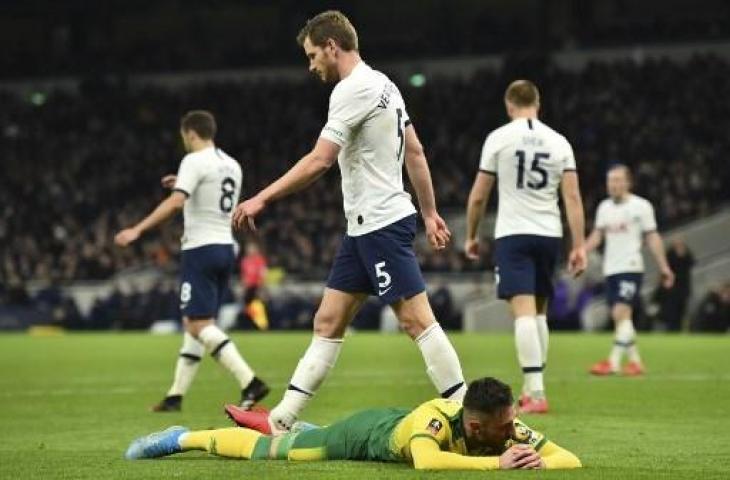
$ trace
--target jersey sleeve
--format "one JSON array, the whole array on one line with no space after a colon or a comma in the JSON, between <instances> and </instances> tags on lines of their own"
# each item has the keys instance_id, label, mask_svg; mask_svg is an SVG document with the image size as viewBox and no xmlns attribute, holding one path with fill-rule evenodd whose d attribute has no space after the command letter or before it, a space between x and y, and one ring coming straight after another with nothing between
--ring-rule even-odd
<instances>
[{"instance_id":1,"label":"jersey sleeve","mask_svg":"<svg viewBox=\"0 0 730 480\"><path fill-rule=\"evenodd\" d=\"M515 432L515 436L513 440L514 443L526 444L532 446L535 450L539 452L548 440L545 435L529 427L519 419L514 419Z\"/></svg>"},{"instance_id":2,"label":"jersey sleeve","mask_svg":"<svg viewBox=\"0 0 730 480\"><path fill-rule=\"evenodd\" d=\"M349 141L352 131L360 125L368 114L372 109L372 100L368 90L364 88L358 89L348 85L337 86L331 93L329 105L328 118L320 136L342 147Z\"/></svg>"},{"instance_id":3,"label":"jersey sleeve","mask_svg":"<svg viewBox=\"0 0 730 480\"><path fill-rule=\"evenodd\" d=\"M189 197L194 191L200 180L200 174L195 161L192 156L186 155L183 159L178 170L176 182L173 190L180 191Z\"/></svg>"},{"instance_id":4,"label":"jersey sleeve","mask_svg":"<svg viewBox=\"0 0 730 480\"><path fill-rule=\"evenodd\" d=\"M479 170L486 173L492 174L496 174L497 170L497 153L498 151L497 142L493 133L490 133L487 137L483 145L480 159Z\"/></svg>"},{"instance_id":5,"label":"jersey sleeve","mask_svg":"<svg viewBox=\"0 0 730 480\"><path fill-rule=\"evenodd\" d=\"M572 147L568 141L564 138L563 161L563 171L576 171L576 163L574 153Z\"/></svg>"},{"instance_id":6,"label":"jersey sleeve","mask_svg":"<svg viewBox=\"0 0 730 480\"><path fill-rule=\"evenodd\" d=\"M415 410L412 424L412 428L408 440L409 442L417 438L422 438L431 439L439 445L443 444L447 440L449 427L447 418L437 409L427 405L422 405Z\"/></svg>"},{"instance_id":7,"label":"jersey sleeve","mask_svg":"<svg viewBox=\"0 0 730 480\"><path fill-rule=\"evenodd\" d=\"M655 231L657 230L657 226L655 216L654 209L648 201L644 201L643 204L640 219L642 231L645 233Z\"/></svg>"}]
</instances>

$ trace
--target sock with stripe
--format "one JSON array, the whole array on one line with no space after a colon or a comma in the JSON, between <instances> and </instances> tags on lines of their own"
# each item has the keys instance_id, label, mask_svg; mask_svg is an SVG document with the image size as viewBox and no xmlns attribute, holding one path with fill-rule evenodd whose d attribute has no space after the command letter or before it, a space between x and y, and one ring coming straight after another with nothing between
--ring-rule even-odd
<instances>
[{"instance_id":1,"label":"sock with stripe","mask_svg":"<svg viewBox=\"0 0 730 480\"><path fill-rule=\"evenodd\" d=\"M202 329L199 334L198 338L205 347L208 352L226 369L230 371L239 383L241 389L245 388L250 384L254 377L254 372L241 356L236 347L226 334L216 325L211 324Z\"/></svg>"},{"instance_id":2,"label":"sock with stripe","mask_svg":"<svg viewBox=\"0 0 730 480\"><path fill-rule=\"evenodd\" d=\"M467 387L463 375L459 359L449 339L438 322L434 322L419 335L415 340L425 361L428 375L439 392L441 397L461 402L466 392Z\"/></svg>"},{"instance_id":3,"label":"sock with stripe","mask_svg":"<svg viewBox=\"0 0 730 480\"><path fill-rule=\"evenodd\" d=\"M185 332L182 346L175 370L173 383L168 392L168 397L175 396L182 396L186 394L198 370L203 355L205 351L204 345L187 332Z\"/></svg>"},{"instance_id":4,"label":"sock with stripe","mask_svg":"<svg viewBox=\"0 0 730 480\"><path fill-rule=\"evenodd\" d=\"M288 388L279 404L270 413L270 421L272 425L281 430L290 430L301 412L311 398L321 385L338 358L344 339L332 339L314 336L310 345L298 364L292 377Z\"/></svg>"},{"instance_id":5,"label":"sock with stripe","mask_svg":"<svg viewBox=\"0 0 730 480\"><path fill-rule=\"evenodd\" d=\"M544 398L543 368L542 366L543 362L537 324L535 317L531 316L522 316L515 319L515 339L518 361L523 371L524 385L523 391L534 398Z\"/></svg>"}]
</instances>

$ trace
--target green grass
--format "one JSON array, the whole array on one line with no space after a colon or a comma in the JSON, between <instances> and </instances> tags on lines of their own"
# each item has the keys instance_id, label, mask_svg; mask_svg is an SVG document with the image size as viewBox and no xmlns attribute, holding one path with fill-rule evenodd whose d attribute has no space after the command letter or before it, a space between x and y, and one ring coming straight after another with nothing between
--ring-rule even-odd
<instances>
[{"instance_id":1,"label":"green grass","mask_svg":"<svg viewBox=\"0 0 730 480\"><path fill-rule=\"evenodd\" d=\"M553 335L546 383L552 409L550 415L523 419L581 457L586 468L577 471L529 472L417 472L404 465L352 462L326 462L304 463L231 461L193 452L159 460L131 462L122 459L123 452L132 438L176 423L196 428L230 425L222 414L221 404L238 398L234 382L213 362L206 358L180 414L152 414L147 409L168 389L180 337L133 334L84 334L53 337L0 335L0 479L61 478L189 478L193 479L304 478L481 478L485 475L498 475L502 478L584 478L588 479L730 478L730 375L728 368L730 337L643 336L640 345L650 372L645 378L591 378L584 372L591 362L605 356L610 345L609 336ZM348 338L336 368L303 416L311 422L328 423L361 408L377 406L413 406L434 396L418 351L404 335L357 334ZM262 377L275 387L268 404L277 401L308 341L309 334L250 334L233 335L241 351ZM452 335L468 378L493 374L519 388L520 379L510 335Z\"/></svg>"}]
</instances>

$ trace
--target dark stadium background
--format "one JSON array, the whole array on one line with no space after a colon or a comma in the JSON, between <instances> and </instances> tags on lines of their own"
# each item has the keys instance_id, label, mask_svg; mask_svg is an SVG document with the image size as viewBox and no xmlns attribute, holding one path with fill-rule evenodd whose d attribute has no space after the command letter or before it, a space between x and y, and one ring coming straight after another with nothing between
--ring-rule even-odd
<instances>
[{"instance_id":1,"label":"dark stadium background","mask_svg":"<svg viewBox=\"0 0 730 480\"><path fill-rule=\"evenodd\" d=\"M603 175L608 164L623 161L635 171L637 192L654 202L660 229L669 235L681 232L696 257L696 285L680 328L725 330L728 325L727 241L701 225L704 217L726 219L730 170L726 166L730 139L730 3L722 1L659 1L597 0L333 2L313 1L63 1L5 1L0 4L0 162L0 328L17 330L44 323L71 329L143 329L157 320L178 318L176 275L181 218L126 251L113 247L113 233L144 215L164 194L157 179L175 170L183 153L177 133L178 117L190 108L209 108L219 117L219 145L243 163L246 197L281 174L311 146L325 120L329 89L308 77L305 60L293 37L307 18L328 7L343 8L357 26L364 60L392 75L400 85L430 161L438 203L458 235L446 253L434 254L419 241L418 252L440 319L452 329L465 325L466 304L483 303L492 310L490 240L485 229L486 253L478 265L466 262L461 251L461 219L485 134L505 121L501 96L508 81L523 77L536 81L543 93L543 119L568 137L575 147L589 228L597 202L604 196ZM312 188L275 205L262 218L258 237L272 270L285 280L265 292L274 328L309 328L313 308L344 229L338 173L335 168ZM585 326L585 310L600 302L600 274L589 274L578 285L561 279L562 295L551 313L557 328L601 328L602 322ZM643 329L676 328L662 320L674 293L657 292L648 281ZM361 328L379 328L381 307L373 301L355 324ZM232 278L230 304L241 303L237 278ZM246 329L250 323L239 315L235 325Z\"/></svg>"}]
</instances>

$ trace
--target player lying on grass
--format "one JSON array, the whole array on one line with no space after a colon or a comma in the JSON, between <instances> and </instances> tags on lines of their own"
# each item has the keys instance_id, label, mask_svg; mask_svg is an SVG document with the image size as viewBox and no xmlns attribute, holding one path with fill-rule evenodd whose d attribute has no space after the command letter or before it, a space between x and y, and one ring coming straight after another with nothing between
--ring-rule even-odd
<instances>
[{"instance_id":1,"label":"player lying on grass","mask_svg":"<svg viewBox=\"0 0 730 480\"><path fill-rule=\"evenodd\" d=\"M357 460L410 463L417 469L465 469L484 470L497 469L580 468L581 462L574 454L547 440L543 434L533 430L516 418L512 392L509 386L493 378L484 378L470 383L463 404L443 399L431 400L412 410L391 408L364 410L324 428L300 423L293 431L279 436L270 436L249 428L229 428L191 432L182 427L175 427L137 439L131 444L126 453L128 459L154 458L192 450L206 451L224 457L257 460L288 460L297 461L332 460ZM237 423L241 420L236 413L244 413L246 424L253 417L252 413L227 409ZM267 428L268 423L264 417L257 422L262 428Z\"/></svg>"}]
</instances>

